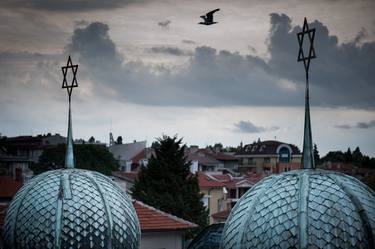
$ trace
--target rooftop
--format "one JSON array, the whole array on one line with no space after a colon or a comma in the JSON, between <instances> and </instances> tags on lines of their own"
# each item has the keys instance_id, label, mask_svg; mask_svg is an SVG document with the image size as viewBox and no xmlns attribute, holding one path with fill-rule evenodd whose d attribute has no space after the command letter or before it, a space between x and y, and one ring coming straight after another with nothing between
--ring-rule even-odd
<instances>
[{"instance_id":1,"label":"rooftop","mask_svg":"<svg viewBox=\"0 0 375 249\"><path fill-rule=\"evenodd\" d=\"M113 174L112 175L119 178L130 181L131 182L135 182L135 181L138 177L139 172L137 171L115 171L111 173Z\"/></svg>"},{"instance_id":2,"label":"rooftop","mask_svg":"<svg viewBox=\"0 0 375 249\"><path fill-rule=\"evenodd\" d=\"M12 198L22 186L22 183L23 182L14 180L11 176L0 176L0 198Z\"/></svg>"},{"instance_id":3,"label":"rooftop","mask_svg":"<svg viewBox=\"0 0 375 249\"><path fill-rule=\"evenodd\" d=\"M292 152L292 154L295 154L300 155L301 153L298 147L292 144L285 143L278 141L272 140L269 140L265 141L260 141L245 145L240 151L235 154L236 155L273 155L277 154L277 150L280 145L285 145L291 148Z\"/></svg>"},{"instance_id":4,"label":"rooftop","mask_svg":"<svg viewBox=\"0 0 375 249\"><path fill-rule=\"evenodd\" d=\"M140 224L141 230L142 232L161 231L180 230L184 230L194 228L198 226L195 224L167 213L145 204L142 202L134 200L133 202Z\"/></svg>"},{"instance_id":5,"label":"rooftop","mask_svg":"<svg viewBox=\"0 0 375 249\"><path fill-rule=\"evenodd\" d=\"M215 178L214 176L206 174L203 172L199 171L198 173L197 171L198 177L199 187L202 188L210 188L215 187L220 188L225 186L224 183Z\"/></svg>"},{"instance_id":6,"label":"rooftop","mask_svg":"<svg viewBox=\"0 0 375 249\"><path fill-rule=\"evenodd\" d=\"M109 147L109 151L113 154L114 158L117 159L128 161L132 160L133 156L134 157L146 148L146 141L139 141L141 142L136 142L124 144L119 144L113 145Z\"/></svg>"}]
</instances>

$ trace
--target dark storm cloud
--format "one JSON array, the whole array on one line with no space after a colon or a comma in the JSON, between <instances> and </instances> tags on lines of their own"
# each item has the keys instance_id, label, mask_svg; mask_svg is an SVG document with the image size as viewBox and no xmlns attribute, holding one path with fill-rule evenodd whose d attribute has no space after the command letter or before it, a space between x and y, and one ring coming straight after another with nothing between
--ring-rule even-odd
<instances>
[{"instance_id":1,"label":"dark storm cloud","mask_svg":"<svg viewBox=\"0 0 375 249\"><path fill-rule=\"evenodd\" d=\"M11 8L16 8L33 9L53 11L82 11L102 9L110 9L122 7L128 4L142 2L144 1L128 0L104 0L106 1L100 0L61 0L57 1L43 0L5 0L0 3L0 6Z\"/></svg>"},{"instance_id":2,"label":"dark storm cloud","mask_svg":"<svg viewBox=\"0 0 375 249\"><path fill-rule=\"evenodd\" d=\"M166 21L162 21L158 22L158 25L164 28L169 28L169 26L171 22L170 20L164 20Z\"/></svg>"},{"instance_id":3,"label":"dark storm cloud","mask_svg":"<svg viewBox=\"0 0 375 249\"><path fill-rule=\"evenodd\" d=\"M181 49L177 47L165 46L156 46L158 47L153 47L147 50L152 53L163 54L178 56L188 56L192 55L192 52L190 51Z\"/></svg>"},{"instance_id":4,"label":"dark storm cloud","mask_svg":"<svg viewBox=\"0 0 375 249\"><path fill-rule=\"evenodd\" d=\"M73 53L79 54L82 61L84 63L88 66L95 66L101 64L104 68L109 67L121 67L122 60L122 56L117 52L116 47L114 43L110 38L108 33L109 29L108 25L98 22L94 22L85 27L75 29L72 38L72 42L67 46L66 50Z\"/></svg>"},{"instance_id":5,"label":"dark storm cloud","mask_svg":"<svg viewBox=\"0 0 375 249\"><path fill-rule=\"evenodd\" d=\"M373 121L365 122L358 122L357 124L353 125L344 124L342 125L338 125L334 126L337 128L344 129L364 129L375 128L375 120L371 120Z\"/></svg>"},{"instance_id":6,"label":"dark storm cloud","mask_svg":"<svg viewBox=\"0 0 375 249\"><path fill-rule=\"evenodd\" d=\"M311 61L310 74L311 89L313 98L312 100L313 104L328 106L345 106L367 108L374 108L375 88L372 71L375 66L375 42L363 42L364 30L360 31L356 38L351 42L339 44L336 36L330 35L327 27L316 20L309 24L310 28L316 28L315 47L317 58ZM296 82L302 83L304 71L302 63L296 64L297 50L296 37L296 33L300 31L300 27L292 27L290 18L284 14L271 14L271 30L269 38L269 51L271 55L271 59L268 64L271 72ZM357 45L360 40L362 45Z\"/></svg>"},{"instance_id":7,"label":"dark storm cloud","mask_svg":"<svg viewBox=\"0 0 375 249\"><path fill-rule=\"evenodd\" d=\"M267 127L257 126L252 123L253 122L247 121L242 121L242 120L234 124L235 128L234 130L237 132L246 133L256 133L268 131L271 131L279 129L279 127Z\"/></svg>"},{"instance_id":8,"label":"dark storm cloud","mask_svg":"<svg viewBox=\"0 0 375 249\"><path fill-rule=\"evenodd\" d=\"M3 50L11 48L15 48L19 51L23 50L38 51L42 51L46 49L56 48L61 49L61 43L63 43L70 34L70 32L68 33L57 24L49 22L47 17L42 12L36 15L31 11L10 10L2 8L0 0L0 22L1 44L0 50Z\"/></svg>"},{"instance_id":9,"label":"dark storm cloud","mask_svg":"<svg viewBox=\"0 0 375 249\"><path fill-rule=\"evenodd\" d=\"M74 52L80 57L80 61L86 69L87 74L95 84L99 94L103 94L102 87L112 89L119 99L148 105L213 106L244 105L278 106L303 105L304 97L304 69L302 64L297 62L298 47L296 34L302 27L292 27L290 18L283 14L271 14L271 26L268 42L268 47L271 57L269 61L250 55L246 56L224 50L219 51L207 46L197 47L187 65L178 71L174 72L162 66L156 67L150 67L139 61L125 63L108 34L109 27L102 23L93 23L84 28L79 28L74 31L72 42L68 47L68 51ZM375 86L373 82L372 72L375 65L375 42L364 42L360 37L361 45L357 45L358 40L347 43L339 44L337 37L329 34L328 28L318 21L314 21L309 25L317 29L315 44L317 58L311 62L310 77L312 105L327 106L340 106L364 108L375 108ZM178 55L182 53L179 49L160 48L153 51Z\"/></svg>"}]
</instances>

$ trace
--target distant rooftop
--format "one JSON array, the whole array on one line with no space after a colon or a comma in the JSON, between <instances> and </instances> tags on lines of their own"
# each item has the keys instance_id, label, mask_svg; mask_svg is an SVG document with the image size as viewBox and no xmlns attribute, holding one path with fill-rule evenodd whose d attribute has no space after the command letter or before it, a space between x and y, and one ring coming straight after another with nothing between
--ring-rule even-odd
<instances>
[{"instance_id":1,"label":"distant rooftop","mask_svg":"<svg viewBox=\"0 0 375 249\"><path fill-rule=\"evenodd\" d=\"M195 224L167 213L145 204L142 202L134 200L133 203L140 223L141 231L143 232L160 231L181 230L190 229L198 226Z\"/></svg>"},{"instance_id":2,"label":"distant rooftop","mask_svg":"<svg viewBox=\"0 0 375 249\"><path fill-rule=\"evenodd\" d=\"M292 150L292 154L297 155L295 154L300 155L301 153L298 147L292 144L284 143L279 141L273 140L269 140L265 141L260 141L245 145L242 149L235 154L236 155L273 155L277 154L277 149L282 145L284 145L288 147Z\"/></svg>"},{"instance_id":3,"label":"distant rooftop","mask_svg":"<svg viewBox=\"0 0 375 249\"><path fill-rule=\"evenodd\" d=\"M5 199L12 198L22 186L22 183L23 182L14 180L11 176L0 176L0 199L7 198Z\"/></svg>"},{"instance_id":4,"label":"distant rooftop","mask_svg":"<svg viewBox=\"0 0 375 249\"><path fill-rule=\"evenodd\" d=\"M119 144L113 145L109 147L109 150L113 155L115 159L120 160L129 161L143 150L146 148L146 141L139 141L141 142L136 142L123 144Z\"/></svg>"}]
</instances>

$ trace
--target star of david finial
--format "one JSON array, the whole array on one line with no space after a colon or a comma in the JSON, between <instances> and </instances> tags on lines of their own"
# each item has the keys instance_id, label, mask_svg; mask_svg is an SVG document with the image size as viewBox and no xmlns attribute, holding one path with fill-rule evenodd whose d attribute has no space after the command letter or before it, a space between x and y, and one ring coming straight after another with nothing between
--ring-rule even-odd
<instances>
[{"instance_id":1,"label":"star of david finial","mask_svg":"<svg viewBox=\"0 0 375 249\"><path fill-rule=\"evenodd\" d=\"M72 91L72 90L74 87L78 87L76 76L78 69L78 65L73 65L72 62L70 55L67 62L67 65L62 67L63 77L62 89L66 88L70 99ZM72 69L73 77L72 81L69 85L68 83L66 78L67 78L68 69Z\"/></svg>"},{"instance_id":2,"label":"star of david finial","mask_svg":"<svg viewBox=\"0 0 375 249\"><path fill-rule=\"evenodd\" d=\"M297 36L299 45L298 62L303 60L306 73L306 77L308 77L308 73L311 59L316 58L316 56L314 48L314 43L313 45L315 34L315 28L311 29L309 29L308 25L307 20L308 19L304 18L304 22L302 32L297 33ZM306 56L303 50L303 44L305 35L307 35L310 43L308 54Z\"/></svg>"}]
</instances>

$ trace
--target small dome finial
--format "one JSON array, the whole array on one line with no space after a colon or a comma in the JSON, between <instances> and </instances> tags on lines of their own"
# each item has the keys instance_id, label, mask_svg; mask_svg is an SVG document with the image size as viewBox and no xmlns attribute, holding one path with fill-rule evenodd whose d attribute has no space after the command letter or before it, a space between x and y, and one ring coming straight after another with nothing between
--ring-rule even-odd
<instances>
[{"instance_id":1,"label":"small dome finial","mask_svg":"<svg viewBox=\"0 0 375 249\"><path fill-rule=\"evenodd\" d=\"M69 55L67 63L67 65L62 67L63 77L62 89L66 88L68 93L69 101L68 127L67 138L67 144L65 160L65 168L74 168L75 166L74 160L73 141L72 128L71 107L71 97L72 91L74 87L78 87L76 76L78 69L78 65L73 65L72 62L70 55ZM72 82L68 85L67 78L68 69L71 69L72 73L73 73Z\"/></svg>"}]
</instances>

